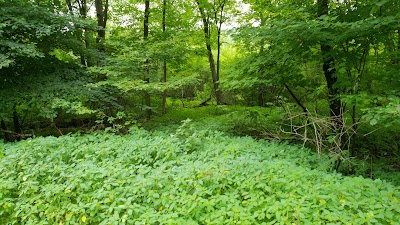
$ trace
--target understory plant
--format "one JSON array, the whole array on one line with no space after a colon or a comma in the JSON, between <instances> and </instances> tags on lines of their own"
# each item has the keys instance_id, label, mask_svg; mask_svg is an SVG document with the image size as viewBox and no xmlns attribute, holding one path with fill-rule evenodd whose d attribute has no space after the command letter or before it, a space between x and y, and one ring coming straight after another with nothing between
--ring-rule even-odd
<instances>
[{"instance_id":1,"label":"understory plant","mask_svg":"<svg viewBox=\"0 0 400 225\"><path fill-rule=\"evenodd\" d=\"M287 144L255 140L250 137L230 137L218 131L196 129L186 120L175 132L149 132L136 127L131 128L129 134L122 136L100 132L83 135L68 135L60 137L35 138L15 143L0 143L0 224L191 224L393 224L400 220L400 189L382 180L372 180L359 177L346 177L336 173L327 172L326 158Z\"/></svg>"}]
</instances>

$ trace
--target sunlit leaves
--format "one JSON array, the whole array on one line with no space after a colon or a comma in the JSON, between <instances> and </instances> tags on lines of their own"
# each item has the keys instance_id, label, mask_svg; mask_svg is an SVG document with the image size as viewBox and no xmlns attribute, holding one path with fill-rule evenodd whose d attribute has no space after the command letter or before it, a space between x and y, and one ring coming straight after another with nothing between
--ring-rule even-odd
<instances>
[{"instance_id":1,"label":"sunlit leaves","mask_svg":"<svg viewBox=\"0 0 400 225\"><path fill-rule=\"evenodd\" d=\"M374 181L358 177L352 178L305 168L305 166L315 166L321 160L292 146L256 141L248 137L240 138L232 138L215 131L195 129L190 121L185 121L179 129L172 133L162 133L152 134L133 126L129 135L123 136L95 133L84 136L72 136L40 138L23 141L19 143L0 143L0 175L0 222L5 224L23 222L29 224L80 224L84 223L99 224L139 224L144 223L183 224L217 224L310 223L354 223L363 222L391 223L399 220L399 193L398 188L379 180Z\"/></svg>"},{"instance_id":2,"label":"sunlit leaves","mask_svg":"<svg viewBox=\"0 0 400 225\"><path fill-rule=\"evenodd\" d=\"M10 61L20 57L42 57L49 51L51 47L59 47L68 48L77 51L84 46L74 46L73 42L67 43L64 39L73 39L75 34L80 28L85 27L90 28L93 24L67 15L51 13L48 9L22 2L16 1L2 3L0 13L1 17L0 22L0 36L1 38L0 47Z\"/></svg>"}]
</instances>

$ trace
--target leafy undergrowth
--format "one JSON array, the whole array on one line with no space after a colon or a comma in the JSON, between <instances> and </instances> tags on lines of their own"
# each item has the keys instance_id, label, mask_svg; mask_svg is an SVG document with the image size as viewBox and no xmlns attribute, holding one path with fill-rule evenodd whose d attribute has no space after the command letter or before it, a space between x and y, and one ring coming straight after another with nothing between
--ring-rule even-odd
<instances>
[{"instance_id":1,"label":"leafy undergrowth","mask_svg":"<svg viewBox=\"0 0 400 225\"><path fill-rule=\"evenodd\" d=\"M15 143L0 143L0 224L397 224L400 219L400 192L399 188L380 180L372 180L359 177L345 177L339 174L320 171L328 167L321 162L328 162L326 158L321 158L292 146L260 141L247 137L229 137L219 132L194 129L187 121L173 133L151 132L136 128L131 129L130 134L123 136L97 133L81 136L72 136L37 138Z\"/></svg>"},{"instance_id":2,"label":"leafy undergrowth","mask_svg":"<svg viewBox=\"0 0 400 225\"><path fill-rule=\"evenodd\" d=\"M263 107L255 107L233 106L222 105L218 106L211 106L191 108L178 108L169 110L167 114L159 117L155 117L143 124L143 127L148 130L161 130L168 131L175 130L183 120L190 119L195 123L197 127L206 127L213 130L217 130L238 136L248 136L259 137L267 132L277 132L280 128L279 126L282 122L285 115L283 109L278 107L269 108Z\"/></svg>"},{"instance_id":3,"label":"leafy undergrowth","mask_svg":"<svg viewBox=\"0 0 400 225\"><path fill-rule=\"evenodd\" d=\"M283 124L291 124L287 120L287 115L283 108L279 107L254 107L232 106L205 106L207 107L187 108L178 108L169 110L167 114L152 119L143 124L144 129L153 131L155 130L167 132L172 132L179 127L181 121L190 118L195 129L201 129L205 127L209 129L221 131L234 136L251 136L257 139L270 139L282 142L286 140L293 144L303 145L303 141L290 134L290 129ZM361 128L357 137L357 142L356 147L358 154L356 158L347 158L342 161L338 171L349 176L361 176L376 179L382 179L390 182L395 185L400 186L399 160L400 155L398 141L400 137L400 129L396 127L389 128L370 133L376 128L370 127L360 126ZM336 158L335 154L331 157ZM307 146L313 148L313 145ZM334 168L333 164L330 168ZM322 154L329 154L325 152Z\"/></svg>"}]
</instances>

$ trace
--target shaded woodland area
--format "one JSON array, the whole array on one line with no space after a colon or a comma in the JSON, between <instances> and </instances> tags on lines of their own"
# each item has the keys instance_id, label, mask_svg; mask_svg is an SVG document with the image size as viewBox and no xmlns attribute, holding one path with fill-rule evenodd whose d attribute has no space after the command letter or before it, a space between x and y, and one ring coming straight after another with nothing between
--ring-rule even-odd
<instances>
[{"instance_id":1,"label":"shaded woodland area","mask_svg":"<svg viewBox=\"0 0 400 225\"><path fill-rule=\"evenodd\" d=\"M1 158L28 148L39 150L41 145L51 153L54 149L63 150L52 138L41 138L48 136L60 136L74 155L62 152L62 162L69 163L85 159L73 142L87 146L96 143L106 149L103 144L94 140L115 140L115 144L130 153L134 145L123 140L124 135L157 141L164 143L169 149L143 141L136 160L141 165L155 169L182 158L189 166L179 165L182 170L198 170L195 157L208 158L199 151L211 153L218 140L236 151L242 151L236 146L232 146L227 142L238 143L250 136L250 148L258 148L256 143L278 144L264 150L273 156L247 149L244 154L252 165L262 159L274 160L275 155L303 167L336 174L334 180L345 183L349 189L354 188L355 180L345 181L335 173L384 180L400 186L400 1L394 0L115 0L0 0L0 140ZM316 222L319 218L303 217L296 211L283 215L273 212L270 218L263 211L263 216L244 219L242 224L263 224L262 222L292 222L299 225L303 221ZM380 212L370 215L366 207L365 218L354 208L355 217L323 217L324 221L353 221L355 225L370 222ZM204 224L233 224L237 219L213 222L195 215L185 222L192 221ZM383 216L378 222L390 224L400 216L394 202L392 214ZM329 205L330 201L319 196L309 200L312 204ZM9 195L12 185L4 181L4 185L0 184L0 194ZM74 213L76 223L90 221L89 216ZM225 187L213 186L212 195L230 192ZM49 223L66 222L69 214L65 212ZM211 174L222 177L225 169L211 163L215 170ZM97 160L106 156L87 148L83 148ZM238 190L242 181L235 174L232 189ZM279 153L279 144L284 148L295 148L297 152ZM119 165L119 157L108 152L109 161ZM198 179L206 179L208 171L191 174ZM242 203L256 197L248 195L241 190ZM286 161L265 167L284 169ZM156 210L160 212L167 207L164 203L156 204ZM345 207L344 198L331 197ZM16 161L9 170L20 171ZM119 213L118 222L130 220ZM147 149L147 145L160 148L160 152ZM155 203L159 197L152 192L150 198ZM288 177L295 173L296 168L290 166ZM256 167L251 167L248 174L256 174ZM220 154L231 154L220 146ZM124 154L122 150L109 147L119 154ZM260 158L253 162L250 153ZM92 219L92 224L98 224L101 219ZM40 155L33 155L32 160L41 159ZM157 221L175 221L163 217ZM17 178L26 183L25 175ZM5 208L9 202L0 200ZM175 147L181 153L171 153ZM128 179L124 174L117 179ZM229 162L242 163L230 158ZM346 200L355 204L357 199ZM169 178L161 176L167 184ZM9 215L16 214L10 209Z\"/></svg>"},{"instance_id":2,"label":"shaded woodland area","mask_svg":"<svg viewBox=\"0 0 400 225\"><path fill-rule=\"evenodd\" d=\"M392 142L384 154L398 154L398 127L400 119L399 81L400 53L399 3L393 0L339 1L233 1L229 0L207 1L118 1L100 0L34 1L1 1L1 23L0 32L1 62L0 67L1 87L0 104L1 136L6 142L36 135L62 135L71 131L101 129L130 121L144 122L178 107L189 107L211 105L282 107L290 121L276 121L292 125L290 132L304 141L321 142L328 139L337 146L328 146L333 152L355 156L361 151L379 152L385 143ZM327 151L324 143L315 144L319 151Z\"/></svg>"}]
</instances>

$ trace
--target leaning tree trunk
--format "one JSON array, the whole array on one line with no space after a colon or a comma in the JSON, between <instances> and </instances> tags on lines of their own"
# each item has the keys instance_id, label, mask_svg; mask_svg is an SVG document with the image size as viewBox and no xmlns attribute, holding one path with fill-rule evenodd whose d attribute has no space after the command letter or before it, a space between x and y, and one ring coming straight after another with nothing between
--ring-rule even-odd
<instances>
[{"instance_id":1,"label":"leaning tree trunk","mask_svg":"<svg viewBox=\"0 0 400 225\"><path fill-rule=\"evenodd\" d=\"M212 51L211 44L211 38L210 31L209 26L210 28L210 22L205 13L204 9L201 5L199 1L197 0L196 2L198 6L200 14L202 18L203 26L203 30L205 38L207 52L209 64L213 82L214 90L214 92L216 99L218 105L223 104L222 96L222 92L219 88L219 75L216 68L215 62Z\"/></svg>"},{"instance_id":2,"label":"leaning tree trunk","mask_svg":"<svg viewBox=\"0 0 400 225\"><path fill-rule=\"evenodd\" d=\"M322 42L320 46L322 55L323 63L323 67L324 75L326 80L328 91L328 97L330 112L331 119L334 125L334 130L340 129L343 125L342 112L341 101L339 97L339 90L334 86L337 82L337 78L335 75L336 71L334 59L332 55L332 46ZM329 0L318 0L317 5L318 3L318 17L325 16L323 15L328 15L328 4Z\"/></svg>"}]
</instances>

